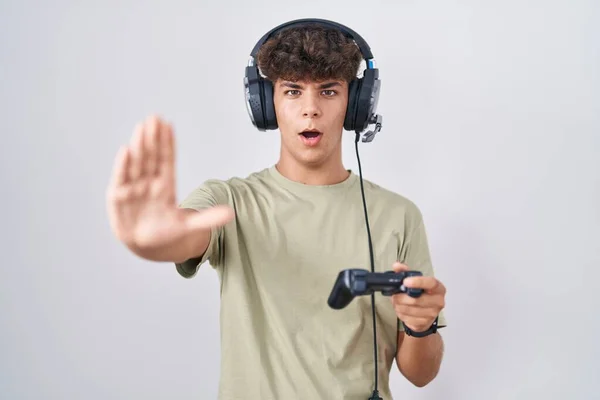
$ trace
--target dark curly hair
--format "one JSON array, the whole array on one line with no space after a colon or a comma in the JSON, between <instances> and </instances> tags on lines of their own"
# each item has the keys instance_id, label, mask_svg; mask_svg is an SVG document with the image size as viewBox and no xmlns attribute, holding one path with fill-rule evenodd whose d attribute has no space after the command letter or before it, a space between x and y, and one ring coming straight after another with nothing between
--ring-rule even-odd
<instances>
[{"instance_id":1,"label":"dark curly hair","mask_svg":"<svg viewBox=\"0 0 600 400\"><path fill-rule=\"evenodd\" d=\"M357 77L358 71L363 58L357 45L340 31L336 29L313 24L289 28L279 32L263 44L259 50L256 58L258 67L265 77L273 82L279 79L293 81L299 81L303 80L320 82L327 80L344 80L348 83Z\"/></svg>"}]
</instances>

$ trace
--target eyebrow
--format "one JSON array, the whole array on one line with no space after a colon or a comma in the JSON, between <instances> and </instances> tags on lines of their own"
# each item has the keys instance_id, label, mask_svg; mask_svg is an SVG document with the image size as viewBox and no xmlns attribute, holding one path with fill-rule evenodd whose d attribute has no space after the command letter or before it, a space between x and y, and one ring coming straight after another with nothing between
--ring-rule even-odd
<instances>
[{"instance_id":1,"label":"eyebrow","mask_svg":"<svg viewBox=\"0 0 600 400\"><path fill-rule=\"evenodd\" d=\"M280 85L284 87L288 87L294 89L302 89L303 87L302 85L291 82L284 81ZM337 86L341 86L339 82L327 82L320 85L319 86L320 89L328 89Z\"/></svg>"}]
</instances>

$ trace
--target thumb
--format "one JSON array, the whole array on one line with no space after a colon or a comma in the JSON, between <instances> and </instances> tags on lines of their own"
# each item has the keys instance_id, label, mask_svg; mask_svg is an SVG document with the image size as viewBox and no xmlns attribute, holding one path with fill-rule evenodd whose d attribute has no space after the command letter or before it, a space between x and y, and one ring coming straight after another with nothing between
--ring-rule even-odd
<instances>
[{"instance_id":1,"label":"thumb","mask_svg":"<svg viewBox=\"0 0 600 400\"><path fill-rule=\"evenodd\" d=\"M403 264L398 261L397 261L392 265L392 269L395 271L393 272L409 271L409 267L404 264Z\"/></svg>"},{"instance_id":2,"label":"thumb","mask_svg":"<svg viewBox=\"0 0 600 400\"><path fill-rule=\"evenodd\" d=\"M230 206L218 205L201 211L189 214L184 222L189 230L203 230L223 226L235 218L235 212Z\"/></svg>"}]
</instances>

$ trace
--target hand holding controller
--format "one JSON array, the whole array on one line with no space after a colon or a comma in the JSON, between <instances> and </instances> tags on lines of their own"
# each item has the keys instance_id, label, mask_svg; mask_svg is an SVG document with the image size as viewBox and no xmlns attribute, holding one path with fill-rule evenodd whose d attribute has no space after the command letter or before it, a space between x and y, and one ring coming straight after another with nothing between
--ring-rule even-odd
<instances>
[{"instance_id":1,"label":"hand holding controller","mask_svg":"<svg viewBox=\"0 0 600 400\"><path fill-rule=\"evenodd\" d=\"M404 271L398 272L390 271L374 273L364 269L345 269L339 273L329 297L328 302L329 306L334 309L341 309L347 306L356 296L369 295L375 292L380 292L385 296L391 296L398 293L405 293L412 297L419 297L422 293L424 289L416 288L408 288L403 285L404 278L415 276L422 276L422 273L418 271Z\"/></svg>"}]
</instances>

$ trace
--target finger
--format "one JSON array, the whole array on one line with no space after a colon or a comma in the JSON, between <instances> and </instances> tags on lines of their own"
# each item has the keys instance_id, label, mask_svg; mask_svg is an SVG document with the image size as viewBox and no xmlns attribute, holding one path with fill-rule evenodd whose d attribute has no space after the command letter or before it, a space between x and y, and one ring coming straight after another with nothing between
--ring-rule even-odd
<instances>
[{"instance_id":1,"label":"finger","mask_svg":"<svg viewBox=\"0 0 600 400\"><path fill-rule=\"evenodd\" d=\"M127 182L128 174L128 170L130 159L130 154L127 146L121 146L118 151L115 158L113 167L112 180L112 186L117 187L123 185Z\"/></svg>"},{"instance_id":2,"label":"finger","mask_svg":"<svg viewBox=\"0 0 600 400\"><path fill-rule=\"evenodd\" d=\"M189 213L186 217L186 224L189 230L206 229L222 226L233 220L235 215L233 209L227 206L217 206L194 213Z\"/></svg>"},{"instance_id":3,"label":"finger","mask_svg":"<svg viewBox=\"0 0 600 400\"><path fill-rule=\"evenodd\" d=\"M415 298L403 293L392 295L392 301L395 306L399 305L406 306L424 308L438 308L443 305L444 301L442 296L438 295L434 295L424 294L417 298Z\"/></svg>"},{"instance_id":4,"label":"finger","mask_svg":"<svg viewBox=\"0 0 600 400\"><path fill-rule=\"evenodd\" d=\"M161 127L161 123L157 116L152 116L149 121L145 132L144 143L144 147L145 151L143 167L145 176L154 176L157 170L158 154L157 155L158 147L158 137Z\"/></svg>"},{"instance_id":5,"label":"finger","mask_svg":"<svg viewBox=\"0 0 600 400\"><path fill-rule=\"evenodd\" d=\"M141 176L142 172L143 148L144 126L142 123L136 124L136 126L130 142L130 163L129 167L128 178L133 181L137 180Z\"/></svg>"},{"instance_id":6,"label":"finger","mask_svg":"<svg viewBox=\"0 0 600 400\"><path fill-rule=\"evenodd\" d=\"M419 318L425 318L429 316L426 309L423 308L404 305L397 305L393 308L395 308L396 314L406 317Z\"/></svg>"},{"instance_id":7,"label":"finger","mask_svg":"<svg viewBox=\"0 0 600 400\"><path fill-rule=\"evenodd\" d=\"M392 266L392 268L394 271L395 272L407 271L409 270L408 266L399 262L400 261L396 261Z\"/></svg>"},{"instance_id":8,"label":"finger","mask_svg":"<svg viewBox=\"0 0 600 400\"><path fill-rule=\"evenodd\" d=\"M442 283L433 277L423 276L418 276L416 277L411 277L405 278L403 282L406 287L415 288L421 288L429 292L445 292L445 289Z\"/></svg>"},{"instance_id":9,"label":"finger","mask_svg":"<svg viewBox=\"0 0 600 400\"><path fill-rule=\"evenodd\" d=\"M157 158L159 173L164 176L172 176L174 172L175 146L175 140L172 127L171 125L167 123L162 128L159 133L158 144L158 158Z\"/></svg>"},{"instance_id":10,"label":"finger","mask_svg":"<svg viewBox=\"0 0 600 400\"><path fill-rule=\"evenodd\" d=\"M436 308L423 308L407 306L399 305L401 306L395 306L395 311L398 316L416 318L432 319L439 315L439 310Z\"/></svg>"}]
</instances>

